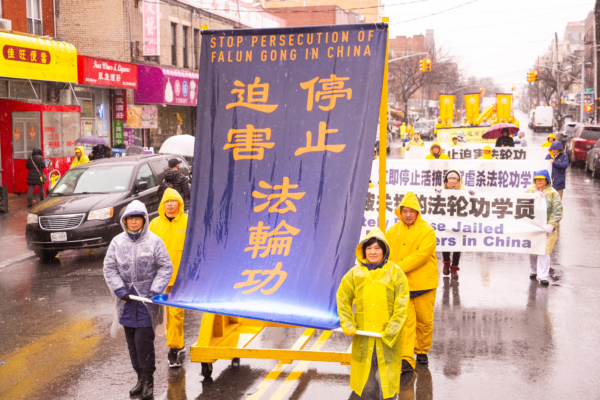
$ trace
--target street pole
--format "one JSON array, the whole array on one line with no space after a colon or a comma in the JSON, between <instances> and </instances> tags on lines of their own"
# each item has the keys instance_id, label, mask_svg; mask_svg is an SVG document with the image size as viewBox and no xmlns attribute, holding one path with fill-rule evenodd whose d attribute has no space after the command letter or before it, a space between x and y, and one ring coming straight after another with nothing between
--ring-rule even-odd
<instances>
[{"instance_id":1,"label":"street pole","mask_svg":"<svg viewBox=\"0 0 600 400\"><path fill-rule=\"evenodd\" d=\"M582 65L581 92L581 96L580 103L581 101L580 107L581 105L580 117L582 124L584 120L584 103L585 83L585 57L582 57Z\"/></svg>"},{"instance_id":2,"label":"street pole","mask_svg":"<svg viewBox=\"0 0 600 400\"><path fill-rule=\"evenodd\" d=\"M387 126L388 104L388 77L389 33L389 17L383 17L382 22L387 25L387 32L386 47L383 82L380 106L380 131L379 154L379 185L378 189L379 195L379 202L378 225L383 233L386 229L386 208L387 204L386 200L387 148ZM409 110L405 110L407 115Z\"/></svg>"}]
</instances>

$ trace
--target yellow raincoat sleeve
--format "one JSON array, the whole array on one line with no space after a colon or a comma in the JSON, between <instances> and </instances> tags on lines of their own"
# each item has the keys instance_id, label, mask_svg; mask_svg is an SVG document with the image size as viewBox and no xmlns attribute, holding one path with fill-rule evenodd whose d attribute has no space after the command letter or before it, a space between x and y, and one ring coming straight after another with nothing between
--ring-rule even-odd
<instances>
[{"instance_id":1,"label":"yellow raincoat sleeve","mask_svg":"<svg viewBox=\"0 0 600 400\"><path fill-rule=\"evenodd\" d=\"M434 230L430 230L426 235L420 244L418 250L412 253L397 264L402 270L406 274L411 272L427 264L431 256L431 254L435 252L436 246L436 239Z\"/></svg>"},{"instance_id":2,"label":"yellow raincoat sleeve","mask_svg":"<svg viewBox=\"0 0 600 400\"><path fill-rule=\"evenodd\" d=\"M396 282L395 289L395 296L393 312L386 327L381 334L383 343L389 347L393 347L401 337L402 330L405 324L408 314L409 296L410 294L408 281L405 275L402 271L399 271Z\"/></svg>"},{"instance_id":3,"label":"yellow raincoat sleeve","mask_svg":"<svg viewBox=\"0 0 600 400\"><path fill-rule=\"evenodd\" d=\"M352 309L355 296L355 291L353 275L354 275L354 268L352 268L343 278L336 294L338 312L340 319L340 326L346 335L353 336L356 332L357 326Z\"/></svg>"}]
</instances>

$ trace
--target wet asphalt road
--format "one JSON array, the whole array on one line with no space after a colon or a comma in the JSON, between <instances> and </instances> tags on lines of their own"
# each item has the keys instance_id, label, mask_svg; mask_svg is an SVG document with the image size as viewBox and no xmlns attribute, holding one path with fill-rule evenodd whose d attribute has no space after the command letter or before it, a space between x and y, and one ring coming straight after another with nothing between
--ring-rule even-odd
<instances>
[{"instance_id":1,"label":"wet asphalt road","mask_svg":"<svg viewBox=\"0 0 600 400\"><path fill-rule=\"evenodd\" d=\"M564 200L565 213L552 259L551 286L545 289L529 279L529 256L516 254L463 253L459 282L452 282L441 276L436 303L433 347L430 353L430 367L402 377L400 399L600 399L598 360L600 356L600 277L598 240L600 228L600 179L593 180L581 168L569 168ZM114 339L109 335L112 316L111 295L102 278L102 261L106 250L62 252L55 262L44 264L35 258L0 270L0 363L0 399L126 399L135 379L129 360L124 337L121 333ZM203 313L186 311L185 335L188 351L183 369L168 370L164 338L157 338L157 371L155 375L155 399L246 399L278 362L267 360L243 360L238 368L225 361L214 363L213 380L202 380L200 364L189 361L189 346L195 343ZM331 363L310 363L304 374L286 390L281 385L298 362L288 366L261 399L357 399L349 390L349 367ZM301 329L268 328L252 342L252 347L271 348L289 348L301 334ZM351 342L345 335L334 333L321 350L345 351ZM540 144L547 134L528 135L529 145ZM3 244L0 252L13 251ZM1 216L0 226L8 221ZM306 348L320 335L319 331Z\"/></svg>"}]
</instances>

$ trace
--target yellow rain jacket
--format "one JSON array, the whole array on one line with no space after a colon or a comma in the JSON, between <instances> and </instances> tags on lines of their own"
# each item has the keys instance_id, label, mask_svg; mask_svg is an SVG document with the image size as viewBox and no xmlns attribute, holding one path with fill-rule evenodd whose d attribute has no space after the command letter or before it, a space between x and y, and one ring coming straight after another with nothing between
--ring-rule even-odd
<instances>
[{"instance_id":1,"label":"yellow rain jacket","mask_svg":"<svg viewBox=\"0 0 600 400\"><path fill-rule=\"evenodd\" d=\"M490 154L484 154L480 157L477 159L493 160L497 160L497 158L492 156L492 147L488 145L483 148L484 152L486 150L490 150Z\"/></svg>"},{"instance_id":2,"label":"yellow rain jacket","mask_svg":"<svg viewBox=\"0 0 600 400\"><path fill-rule=\"evenodd\" d=\"M72 168L76 166L84 164L89 162L89 158L85 155L84 147L83 146L79 146L74 150L80 150L81 152L81 156L82 157L78 158L75 156L73 161L71 165L71 169Z\"/></svg>"},{"instance_id":3,"label":"yellow rain jacket","mask_svg":"<svg viewBox=\"0 0 600 400\"><path fill-rule=\"evenodd\" d=\"M550 138L554 139L554 141L556 141L556 137L552 134L550 134L549 136L548 134L547 141L544 143L543 143L541 147L550 147L552 143L552 142L549 141Z\"/></svg>"},{"instance_id":4,"label":"yellow rain jacket","mask_svg":"<svg viewBox=\"0 0 600 400\"><path fill-rule=\"evenodd\" d=\"M415 140L414 137L413 138L407 145L407 149L411 148L410 147L410 146L414 146L425 147L423 140L419 137L419 139Z\"/></svg>"},{"instance_id":5,"label":"yellow rain jacket","mask_svg":"<svg viewBox=\"0 0 600 400\"><path fill-rule=\"evenodd\" d=\"M435 232L431 225L421 218L421 208L415 193L407 192L394 214L401 220L386 232L391 250L390 260L399 266L406 275L409 283L410 291L418 291L438 288L438 278L437 259L435 254L436 244ZM408 227L401 219L401 207L409 207L419 212L414 224Z\"/></svg>"},{"instance_id":6,"label":"yellow rain jacket","mask_svg":"<svg viewBox=\"0 0 600 400\"><path fill-rule=\"evenodd\" d=\"M411 133L410 134L414 133L414 130L413 125L409 124L407 127L407 133Z\"/></svg>"},{"instance_id":7,"label":"yellow rain jacket","mask_svg":"<svg viewBox=\"0 0 600 400\"><path fill-rule=\"evenodd\" d=\"M459 170L457 169L449 169L445 175L444 180L444 186L443 184L444 189L455 190L467 190L463 183L461 174ZM449 189L447 185L448 178L448 174L452 172L454 172L458 174L459 181L460 183L459 188L453 189Z\"/></svg>"},{"instance_id":8,"label":"yellow rain jacket","mask_svg":"<svg viewBox=\"0 0 600 400\"><path fill-rule=\"evenodd\" d=\"M407 129L405 123L402 123L401 127L400 128L400 135L401 135L400 137L404 138L407 132Z\"/></svg>"},{"instance_id":9,"label":"yellow rain jacket","mask_svg":"<svg viewBox=\"0 0 600 400\"><path fill-rule=\"evenodd\" d=\"M451 138L451 144L448 146L452 147L456 147L463 146L463 144L459 141L458 140L458 136L454 135ZM455 144L453 140L456 139L457 139L457 143Z\"/></svg>"},{"instance_id":10,"label":"yellow rain jacket","mask_svg":"<svg viewBox=\"0 0 600 400\"><path fill-rule=\"evenodd\" d=\"M390 398L399 392L402 356L402 344L401 333L408 314L409 290L407 278L400 268L392 262L388 261L383 267L369 271L365 266L358 264L348 271L342 280L337 292L337 306L341 326L345 334L353 335L358 330L381 332L381 339L357 335L353 336L350 383L350 388L360 396L369 377L374 348L376 348L383 398ZM390 254L390 247L383 232L379 228L375 228L356 246L356 256L359 263L366 263L361 245L375 236L386 244L388 254ZM351 309L354 304L355 312Z\"/></svg>"},{"instance_id":11,"label":"yellow rain jacket","mask_svg":"<svg viewBox=\"0 0 600 400\"><path fill-rule=\"evenodd\" d=\"M434 155L432 150L434 146L439 146L440 148L440 154L438 158L437 159L450 159L449 156L443 153L440 145L437 141L433 143L430 148L430 155L426 156L425 159L436 159L436 158Z\"/></svg>"},{"instance_id":12,"label":"yellow rain jacket","mask_svg":"<svg viewBox=\"0 0 600 400\"><path fill-rule=\"evenodd\" d=\"M434 132L437 136L438 130L437 132L438 128L444 128L446 127L446 123L443 121L439 122L437 122L435 126Z\"/></svg>"}]
</instances>

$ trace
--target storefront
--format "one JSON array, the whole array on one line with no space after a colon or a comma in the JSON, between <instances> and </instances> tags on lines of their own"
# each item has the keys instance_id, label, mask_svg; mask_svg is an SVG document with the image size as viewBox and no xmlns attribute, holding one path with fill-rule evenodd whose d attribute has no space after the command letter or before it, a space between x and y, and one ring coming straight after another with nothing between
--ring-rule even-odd
<instances>
[{"instance_id":1,"label":"storefront","mask_svg":"<svg viewBox=\"0 0 600 400\"><path fill-rule=\"evenodd\" d=\"M134 98L136 106L128 106L134 108L144 104L157 105L157 126L153 128L140 127L145 147L153 147L156 152L168 137L183 134L194 135L195 131L197 98L198 98L198 74L186 71L142 65L138 65L138 88L135 92Z\"/></svg>"},{"instance_id":2,"label":"storefront","mask_svg":"<svg viewBox=\"0 0 600 400\"><path fill-rule=\"evenodd\" d=\"M77 106L69 106L64 100L73 90L71 83L77 83L77 55L75 47L69 44L50 40L0 32L0 98L0 109L4 112L0 113L0 163L2 171L1 180L3 186L7 186L9 192L24 193L28 191L26 163L34 147L41 148L46 162L51 169L56 168L63 173L67 170L74 153L75 142L81 135L81 108ZM1 90L6 83L6 94Z\"/></svg>"}]
</instances>

